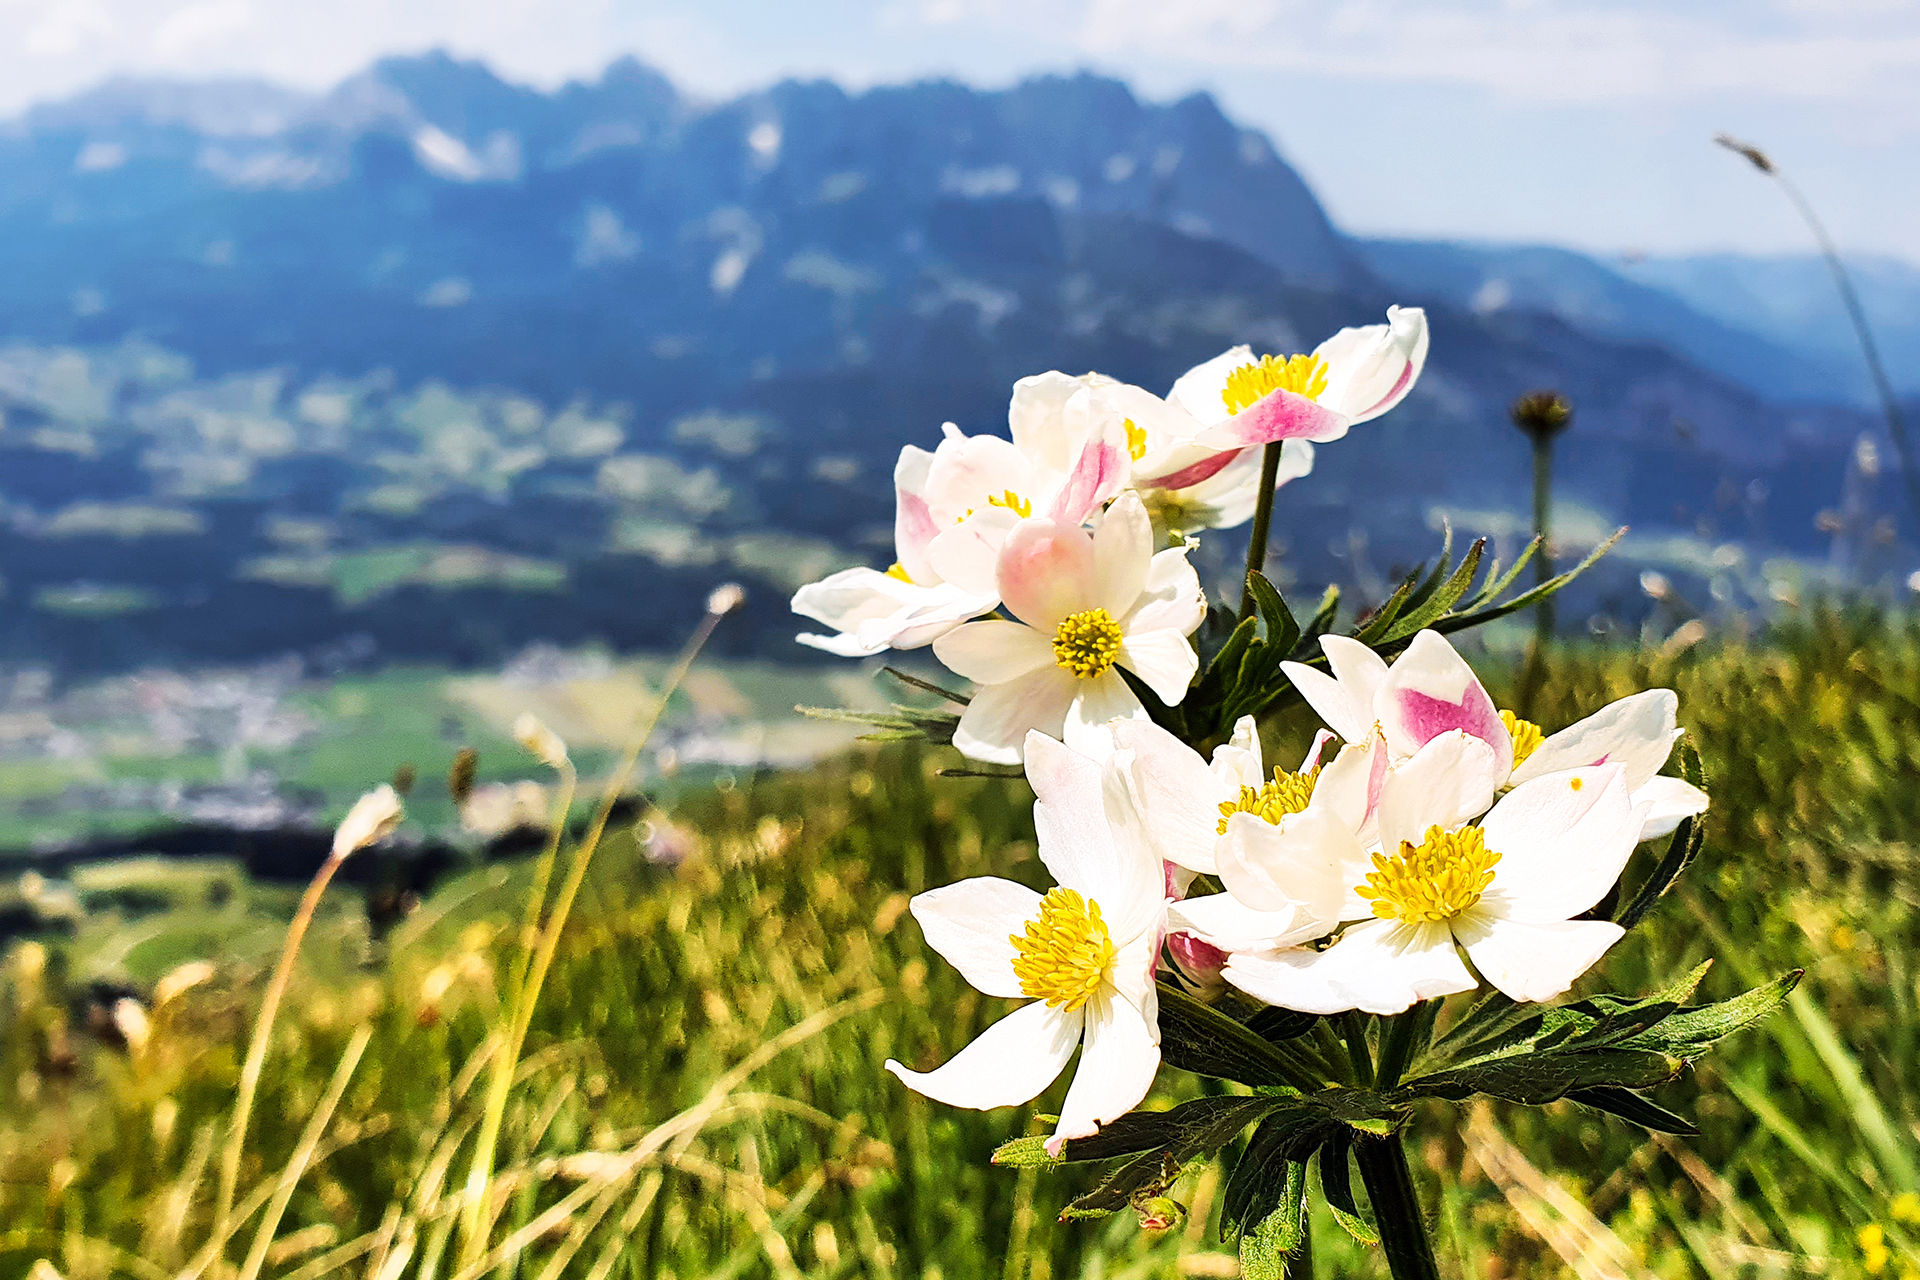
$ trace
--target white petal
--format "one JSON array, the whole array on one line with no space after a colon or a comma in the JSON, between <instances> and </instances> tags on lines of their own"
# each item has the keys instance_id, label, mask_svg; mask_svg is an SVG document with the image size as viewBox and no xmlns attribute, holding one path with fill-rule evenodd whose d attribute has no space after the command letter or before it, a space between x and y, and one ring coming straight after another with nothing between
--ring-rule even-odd
<instances>
[{"instance_id":1,"label":"white petal","mask_svg":"<svg viewBox=\"0 0 1920 1280\"><path fill-rule=\"evenodd\" d=\"M1634 791L1632 797L1636 807L1648 807L1639 836L1640 841L1659 839L1672 834L1682 819L1705 812L1709 804L1708 794L1679 778L1656 776Z\"/></svg>"},{"instance_id":2,"label":"white petal","mask_svg":"<svg viewBox=\"0 0 1920 1280\"><path fill-rule=\"evenodd\" d=\"M1485 812L1505 774L1488 743L1456 729L1433 739L1408 759L1390 768L1382 784L1378 810L1379 835L1382 848L1390 857L1397 853L1403 841L1419 845L1433 825L1452 830Z\"/></svg>"},{"instance_id":3,"label":"white petal","mask_svg":"<svg viewBox=\"0 0 1920 1280\"><path fill-rule=\"evenodd\" d=\"M1087 387L1087 378L1051 371L1021 379L1014 384L1008 415L1011 440L1022 453L1056 473L1067 471L1087 429L1085 398L1079 394Z\"/></svg>"},{"instance_id":4,"label":"white petal","mask_svg":"<svg viewBox=\"0 0 1920 1280\"><path fill-rule=\"evenodd\" d=\"M1364 858L1351 830L1327 809L1311 805L1304 811L1284 816L1276 825L1247 812L1230 815L1225 833L1220 836L1215 854L1222 884L1233 895L1255 910L1275 912L1298 908L1325 925L1322 934L1337 924L1345 890L1344 873Z\"/></svg>"},{"instance_id":5,"label":"white petal","mask_svg":"<svg viewBox=\"0 0 1920 1280\"><path fill-rule=\"evenodd\" d=\"M1280 663L1280 668L1303 698L1332 730L1348 743L1363 740L1370 734L1374 723L1370 703L1359 702L1344 685L1333 677L1314 668L1288 661Z\"/></svg>"},{"instance_id":6,"label":"white petal","mask_svg":"<svg viewBox=\"0 0 1920 1280\"><path fill-rule=\"evenodd\" d=\"M1110 671L1100 676L1075 680L1076 688L1063 721L1062 739L1074 750L1102 758L1115 748L1110 726L1112 721L1145 719L1147 714L1140 701L1117 672Z\"/></svg>"},{"instance_id":7,"label":"white petal","mask_svg":"<svg viewBox=\"0 0 1920 1280\"><path fill-rule=\"evenodd\" d=\"M1102 903L1103 910L1117 898L1116 886L1132 883L1131 870L1108 822L1103 761L1037 732L1025 740L1027 776L1036 796L1034 815L1039 857L1056 883Z\"/></svg>"},{"instance_id":8,"label":"white petal","mask_svg":"<svg viewBox=\"0 0 1920 1280\"><path fill-rule=\"evenodd\" d=\"M988 506L940 529L926 545L925 558L941 579L968 593L997 598L999 557L1008 536L1021 519L1016 512L1005 508Z\"/></svg>"},{"instance_id":9,"label":"white petal","mask_svg":"<svg viewBox=\"0 0 1920 1280\"><path fill-rule=\"evenodd\" d=\"M1330 672L1349 692L1355 703L1363 712L1370 728L1374 715L1374 705L1379 691L1387 682L1391 669L1385 661L1367 645L1345 636L1328 635L1321 637L1321 647L1327 658ZM1347 741L1356 741L1365 736L1364 732Z\"/></svg>"},{"instance_id":10,"label":"white petal","mask_svg":"<svg viewBox=\"0 0 1920 1280\"><path fill-rule=\"evenodd\" d=\"M1099 1128L1140 1104L1151 1086L1160 1064L1159 1038L1154 1010L1143 1011L1116 994L1090 1001L1085 1010L1084 1050L1064 1103L1056 1131L1047 1146L1056 1155L1064 1141L1093 1135Z\"/></svg>"},{"instance_id":11,"label":"white petal","mask_svg":"<svg viewBox=\"0 0 1920 1280\"><path fill-rule=\"evenodd\" d=\"M1138 676L1168 706L1178 705L1184 698L1198 670L1198 657L1183 633L1168 628L1128 634L1122 642L1117 659L1118 663Z\"/></svg>"},{"instance_id":12,"label":"white petal","mask_svg":"<svg viewBox=\"0 0 1920 1280\"><path fill-rule=\"evenodd\" d=\"M1637 790L1655 776L1664 765L1680 732L1677 726L1677 695L1669 689L1652 689L1620 699L1571 726L1547 737L1513 772L1514 783L1566 769L1603 764L1621 764L1626 770L1629 786Z\"/></svg>"},{"instance_id":13,"label":"white petal","mask_svg":"<svg viewBox=\"0 0 1920 1280\"><path fill-rule=\"evenodd\" d=\"M1250 346L1239 345L1191 369L1173 383L1168 400L1184 409L1202 424L1213 424L1229 416L1223 393L1230 374L1241 366L1256 363Z\"/></svg>"},{"instance_id":14,"label":"white petal","mask_svg":"<svg viewBox=\"0 0 1920 1280\"><path fill-rule=\"evenodd\" d=\"M1304 909L1297 908L1274 912L1260 911L1246 905L1228 892L1179 900L1168 906L1168 930L1188 932L1225 952L1265 950L1296 945L1324 935L1330 929Z\"/></svg>"},{"instance_id":15,"label":"white petal","mask_svg":"<svg viewBox=\"0 0 1920 1280\"><path fill-rule=\"evenodd\" d=\"M1475 988L1477 983L1455 950L1451 932L1445 924L1415 925L1376 919L1350 927L1332 946L1317 954L1280 952L1269 955L1233 955L1223 974L1230 983L1266 1002L1309 1012L1332 1013L1354 1008L1377 1014L1395 1014L1420 1001Z\"/></svg>"},{"instance_id":16,"label":"white petal","mask_svg":"<svg viewBox=\"0 0 1920 1280\"><path fill-rule=\"evenodd\" d=\"M1144 720L1128 720L1112 727L1113 738L1118 749L1131 752L1135 792L1148 831L1161 857L1182 867L1207 874L1215 873L1214 851L1219 802L1229 794L1193 749L1160 726Z\"/></svg>"},{"instance_id":17,"label":"white petal","mask_svg":"<svg viewBox=\"0 0 1920 1280\"><path fill-rule=\"evenodd\" d=\"M1372 843L1377 824L1375 814L1388 772L1387 749L1383 740L1376 731L1363 740L1347 744L1322 769L1315 783L1312 799L1315 806L1328 808L1344 822L1364 846Z\"/></svg>"},{"instance_id":18,"label":"white petal","mask_svg":"<svg viewBox=\"0 0 1920 1280\"><path fill-rule=\"evenodd\" d=\"M1123 623L1126 631L1170 630L1189 636L1205 618L1206 604L1197 573L1187 560L1187 548L1183 546L1155 553L1149 564L1144 590Z\"/></svg>"},{"instance_id":19,"label":"white petal","mask_svg":"<svg viewBox=\"0 0 1920 1280\"><path fill-rule=\"evenodd\" d=\"M1566 921L1550 923L1527 923L1494 917L1477 911L1468 913L1454 922L1455 931L1483 978L1515 1001L1546 1001L1561 995L1625 933L1619 925L1604 921Z\"/></svg>"},{"instance_id":20,"label":"white petal","mask_svg":"<svg viewBox=\"0 0 1920 1280\"><path fill-rule=\"evenodd\" d=\"M896 496L895 536L897 557L904 570L917 582L930 584L938 578L926 556L926 547L938 531L925 497L925 488L934 454L913 446L906 446L901 449L894 473Z\"/></svg>"},{"instance_id":21,"label":"white petal","mask_svg":"<svg viewBox=\"0 0 1920 1280\"><path fill-rule=\"evenodd\" d=\"M996 578L999 597L1017 619L1051 635L1066 616L1098 606L1093 538L1083 529L1036 518L1019 522L1007 536L998 558Z\"/></svg>"},{"instance_id":22,"label":"white petal","mask_svg":"<svg viewBox=\"0 0 1920 1280\"><path fill-rule=\"evenodd\" d=\"M1107 511L1093 537L1096 601L1116 619L1124 618L1132 611L1145 586L1153 554L1153 537L1151 524L1139 495L1129 492L1121 495Z\"/></svg>"},{"instance_id":23,"label":"white petal","mask_svg":"<svg viewBox=\"0 0 1920 1280\"><path fill-rule=\"evenodd\" d=\"M1102 793L1105 822L1117 861L1110 882L1098 900L1115 943L1123 948L1152 933L1147 951L1157 951L1157 937L1162 930L1167 899L1167 866L1148 830L1135 784L1134 758L1128 751L1113 751L1102 764Z\"/></svg>"},{"instance_id":24,"label":"white petal","mask_svg":"<svg viewBox=\"0 0 1920 1280\"><path fill-rule=\"evenodd\" d=\"M1001 684L1054 664L1056 660L1050 638L1025 625L1000 619L989 619L966 623L934 641L934 655L957 674L983 685Z\"/></svg>"},{"instance_id":25,"label":"white petal","mask_svg":"<svg viewBox=\"0 0 1920 1280\"><path fill-rule=\"evenodd\" d=\"M988 995L1015 998L1023 994L1011 964L1016 953L1010 937L1023 934L1025 923L1037 917L1042 896L1027 887L998 877L975 877L914 896L909 906L929 945L958 970L972 986Z\"/></svg>"},{"instance_id":26,"label":"white petal","mask_svg":"<svg viewBox=\"0 0 1920 1280\"><path fill-rule=\"evenodd\" d=\"M1502 855L1480 906L1496 915L1531 922L1565 921L1593 906L1619 878L1638 841L1645 810L1635 808L1621 767L1611 764L1597 769L1572 770L1528 781L1507 794L1480 824L1488 848Z\"/></svg>"},{"instance_id":27,"label":"white petal","mask_svg":"<svg viewBox=\"0 0 1920 1280\"><path fill-rule=\"evenodd\" d=\"M1022 745L1031 730L1054 736L1061 732L1074 691L1075 677L1056 666L1043 668L1015 680L978 689L962 714L952 744L968 758L995 763L1020 763Z\"/></svg>"},{"instance_id":28,"label":"white petal","mask_svg":"<svg viewBox=\"0 0 1920 1280\"><path fill-rule=\"evenodd\" d=\"M884 1066L908 1087L936 1101L960 1107L982 1110L1029 1102L1057 1078L1080 1041L1083 1019L1081 1010L1070 1013L1037 1000L1018 1009L989 1028L946 1064L929 1073L917 1073L890 1059Z\"/></svg>"},{"instance_id":29,"label":"white petal","mask_svg":"<svg viewBox=\"0 0 1920 1280\"><path fill-rule=\"evenodd\" d=\"M1124 429L1120 420L1108 419L1100 428L1089 433L1069 473L1063 478L1046 511L1035 511L1062 523L1077 524L1085 521L1104 504L1120 492L1128 478L1130 463Z\"/></svg>"},{"instance_id":30,"label":"white petal","mask_svg":"<svg viewBox=\"0 0 1920 1280\"><path fill-rule=\"evenodd\" d=\"M1436 737L1456 729L1479 738L1493 748L1503 778L1512 771L1512 739L1491 699L1469 666L1438 631L1422 630L1394 663L1374 700L1374 711L1396 756L1410 755Z\"/></svg>"},{"instance_id":31,"label":"white petal","mask_svg":"<svg viewBox=\"0 0 1920 1280\"><path fill-rule=\"evenodd\" d=\"M1404 398L1422 371L1430 340L1423 309L1394 306L1388 309L1388 324L1344 329L1320 345L1314 353L1328 364L1328 387L1319 399L1357 423L1368 421L1390 410Z\"/></svg>"},{"instance_id":32,"label":"white petal","mask_svg":"<svg viewBox=\"0 0 1920 1280\"><path fill-rule=\"evenodd\" d=\"M1239 787L1249 786L1259 789L1267 780L1258 728L1253 716L1243 716L1236 722L1231 739L1214 749L1209 770L1218 781L1219 800L1237 799Z\"/></svg>"},{"instance_id":33,"label":"white petal","mask_svg":"<svg viewBox=\"0 0 1920 1280\"><path fill-rule=\"evenodd\" d=\"M955 523L970 510L978 512L990 507L989 499L1003 498L1008 491L1031 502L1036 484L1043 482L1033 461L1011 442L997 436L956 436L945 441L937 449L928 473L926 496L935 523Z\"/></svg>"},{"instance_id":34,"label":"white petal","mask_svg":"<svg viewBox=\"0 0 1920 1280\"><path fill-rule=\"evenodd\" d=\"M1258 502L1263 464L1263 449L1245 449L1214 475L1176 491L1182 510L1196 513L1179 527L1189 529L1237 527L1251 518ZM1306 440L1288 440L1283 443L1281 462L1274 481L1276 490L1311 473L1315 460L1315 446Z\"/></svg>"}]
</instances>

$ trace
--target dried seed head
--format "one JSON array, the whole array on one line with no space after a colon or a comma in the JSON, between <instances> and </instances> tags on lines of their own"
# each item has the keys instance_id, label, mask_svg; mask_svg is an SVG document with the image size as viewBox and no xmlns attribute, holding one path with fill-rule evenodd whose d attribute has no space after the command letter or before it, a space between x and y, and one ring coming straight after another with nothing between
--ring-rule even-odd
<instances>
[{"instance_id":1,"label":"dried seed head","mask_svg":"<svg viewBox=\"0 0 1920 1280\"><path fill-rule=\"evenodd\" d=\"M383 784L364 795L357 801L336 830L333 846L333 857L343 858L383 838L398 825L404 814L399 796L390 785Z\"/></svg>"},{"instance_id":2,"label":"dried seed head","mask_svg":"<svg viewBox=\"0 0 1920 1280\"><path fill-rule=\"evenodd\" d=\"M1775 173L1775 167L1770 157L1756 146L1741 141L1723 132L1715 135L1714 140L1717 144L1744 157L1763 173L1770 174Z\"/></svg>"},{"instance_id":3,"label":"dried seed head","mask_svg":"<svg viewBox=\"0 0 1920 1280\"><path fill-rule=\"evenodd\" d=\"M565 769L569 761L567 746L561 738L535 716L527 712L516 720L513 733L517 742L544 764L555 770Z\"/></svg>"},{"instance_id":4,"label":"dried seed head","mask_svg":"<svg viewBox=\"0 0 1920 1280\"><path fill-rule=\"evenodd\" d=\"M449 770L448 781L449 794L456 805L464 805L472 793L479 753L471 747L463 747L456 755Z\"/></svg>"},{"instance_id":5,"label":"dried seed head","mask_svg":"<svg viewBox=\"0 0 1920 1280\"><path fill-rule=\"evenodd\" d=\"M744 602L746 594L744 588L736 583L724 583L713 590L708 597L707 612L716 616L724 615L740 607Z\"/></svg>"}]
</instances>

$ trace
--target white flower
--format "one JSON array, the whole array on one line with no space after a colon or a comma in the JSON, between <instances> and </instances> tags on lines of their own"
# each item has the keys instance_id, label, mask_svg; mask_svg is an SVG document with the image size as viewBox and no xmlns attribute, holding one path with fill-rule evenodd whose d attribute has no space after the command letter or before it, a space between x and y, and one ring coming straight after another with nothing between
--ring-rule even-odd
<instances>
[{"instance_id":1,"label":"white flower","mask_svg":"<svg viewBox=\"0 0 1920 1280\"><path fill-rule=\"evenodd\" d=\"M1026 743L1027 771L1036 794L1035 817L1039 856L1059 886L1044 896L1003 878L979 877L918 895L910 906L929 944L987 996L1030 999L934 1072L916 1073L889 1059L885 1067L916 1092L951 1105L985 1110L1030 1101L1054 1081L1083 1040L1085 1048L1048 1149L1057 1156L1064 1141L1087 1136L1139 1103L1151 1085L1160 1061L1154 969L1161 942L1165 900L1161 863L1141 839L1121 775L1036 732Z\"/></svg>"},{"instance_id":2,"label":"white flower","mask_svg":"<svg viewBox=\"0 0 1920 1280\"><path fill-rule=\"evenodd\" d=\"M1476 824L1459 826L1459 797L1480 788L1493 760L1487 745L1455 731L1438 738L1405 766L1388 772L1378 816L1382 853L1348 869L1349 900L1341 915L1365 922L1350 925L1333 945L1320 953L1302 948L1234 953L1222 975L1233 985L1265 1002L1319 1014L1356 1009L1379 1014L1397 1013L1416 1002L1473 988L1478 984L1455 950L1458 943L1488 982L1516 1001L1544 1001L1560 995L1624 933L1614 922L1573 919L1599 901L1619 877L1636 843L1649 806L1633 804L1624 767L1617 764L1552 773L1520 784Z\"/></svg>"},{"instance_id":3,"label":"white flower","mask_svg":"<svg viewBox=\"0 0 1920 1280\"><path fill-rule=\"evenodd\" d=\"M1238 346L1188 371L1163 400L1139 388L1117 383L1096 386L1092 394L1108 413L1123 420L1131 459L1134 488L1174 490L1173 498L1209 514L1186 518L1221 528L1250 516L1258 494L1257 446L1278 442L1324 442L1339 439L1352 425L1371 420L1399 404L1420 374L1429 343L1423 310L1391 306L1387 324L1343 329L1306 356L1255 358L1249 346ZM1282 479L1293 478L1310 471L1313 455L1297 446L1283 453Z\"/></svg>"},{"instance_id":4,"label":"white flower","mask_svg":"<svg viewBox=\"0 0 1920 1280\"><path fill-rule=\"evenodd\" d=\"M792 611L831 627L837 635L800 634L798 642L846 657L872 656L889 648L919 648L970 618L994 609L997 599L991 594L970 593L944 581L932 567L926 551L937 532L924 495L934 455L912 445L902 448L894 473L896 493L895 537L897 562L885 572L863 567L844 570L802 587L792 599Z\"/></svg>"},{"instance_id":5,"label":"white flower","mask_svg":"<svg viewBox=\"0 0 1920 1280\"><path fill-rule=\"evenodd\" d=\"M1039 517L1020 521L1010 532L997 559L995 588L1013 618L970 622L937 639L933 649L943 663L980 686L958 724L953 744L972 759L1018 762L1021 744L1031 729L1062 738L1075 749L1103 757L1111 747L1108 721L1146 717L1145 709L1115 667L1131 670L1167 705L1180 703L1198 668L1197 656L1186 639L1205 616L1204 597L1184 546L1155 554L1149 520L1137 495L1123 493L1093 532Z\"/></svg>"},{"instance_id":6,"label":"white flower","mask_svg":"<svg viewBox=\"0 0 1920 1280\"><path fill-rule=\"evenodd\" d=\"M1331 729L1348 742L1366 740L1377 724L1394 758L1403 760L1440 735L1457 730L1486 742L1496 758L1495 791L1572 767L1622 764L1636 805L1648 806L1642 840L1670 834L1682 818L1705 811L1707 795L1679 778L1657 776L1678 737L1676 694L1666 689L1647 690L1620 700L1560 732L1544 737L1538 727L1497 708L1471 669L1439 632L1421 631L1390 667L1365 645L1340 635L1321 638L1332 676L1297 663L1282 663L1282 669Z\"/></svg>"}]
</instances>

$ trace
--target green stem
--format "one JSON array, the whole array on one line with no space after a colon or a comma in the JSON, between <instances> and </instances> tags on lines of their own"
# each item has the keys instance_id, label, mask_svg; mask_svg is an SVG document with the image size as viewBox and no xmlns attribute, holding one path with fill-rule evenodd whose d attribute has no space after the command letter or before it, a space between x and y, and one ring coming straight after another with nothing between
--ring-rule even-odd
<instances>
[{"instance_id":1,"label":"green stem","mask_svg":"<svg viewBox=\"0 0 1920 1280\"><path fill-rule=\"evenodd\" d=\"M1396 1133L1383 1138L1361 1137L1353 1145L1354 1157L1367 1192L1393 1280L1439 1280L1439 1271L1414 1190L1400 1135Z\"/></svg>"},{"instance_id":2,"label":"green stem","mask_svg":"<svg viewBox=\"0 0 1920 1280\"><path fill-rule=\"evenodd\" d=\"M1312 1217L1304 1204L1302 1210L1301 1236L1298 1246L1286 1257L1283 1280L1313 1280Z\"/></svg>"},{"instance_id":3,"label":"green stem","mask_svg":"<svg viewBox=\"0 0 1920 1280\"><path fill-rule=\"evenodd\" d=\"M1367 1043L1365 1022L1360 1014L1351 1011L1341 1015L1341 1031L1355 1078L1355 1085L1363 1090L1373 1088L1375 1076L1373 1060Z\"/></svg>"},{"instance_id":4,"label":"green stem","mask_svg":"<svg viewBox=\"0 0 1920 1280\"><path fill-rule=\"evenodd\" d=\"M1375 1075L1374 1087L1378 1090L1388 1090L1396 1085L1411 1058L1420 1036L1423 1006L1416 1007L1401 1014L1382 1020L1381 1051Z\"/></svg>"},{"instance_id":5,"label":"green stem","mask_svg":"<svg viewBox=\"0 0 1920 1280\"><path fill-rule=\"evenodd\" d=\"M1536 582L1543 585L1553 577L1553 565L1550 550L1552 504L1552 440L1548 432L1538 431L1532 435L1533 487L1533 513L1534 533L1543 541L1534 558ZM1535 607L1535 644L1543 648L1550 638L1554 627L1553 599L1549 595Z\"/></svg>"},{"instance_id":6,"label":"green stem","mask_svg":"<svg viewBox=\"0 0 1920 1280\"><path fill-rule=\"evenodd\" d=\"M1248 578L1264 570L1283 443L1277 440L1266 445L1263 456L1259 495L1252 523L1246 568ZM1245 584L1239 613L1242 619L1252 616L1255 607L1251 584Z\"/></svg>"}]
</instances>

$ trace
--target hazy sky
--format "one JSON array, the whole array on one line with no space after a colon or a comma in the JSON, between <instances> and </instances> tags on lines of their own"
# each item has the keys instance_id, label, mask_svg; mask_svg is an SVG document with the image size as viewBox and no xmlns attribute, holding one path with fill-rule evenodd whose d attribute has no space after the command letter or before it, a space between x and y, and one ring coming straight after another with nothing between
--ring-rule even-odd
<instances>
[{"instance_id":1,"label":"hazy sky","mask_svg":"<svg viewBox=\"0 0 1920 1280\"><path fill-rule=\"evenodd\" d=\"M1920 260L1920 0L1089 0L325 0L0 0L0 115L120 73L175 76L256 75L318 90L383 54L441 47L487 60L505 76L546 85L596 73L610 58L632 52L696 93L715 98L797 73L861 85L942 74L993 86L1034 71L1091 68L1122 76L1151 98L1210 88L1237 119L1267 129L1349 231L1541 241L1608 251L1803 251L1807 237L1775 190L1741 162L1708 144L1723 129L1765 145L1808 191L1844 247Z\"/></svg>"}]
</instances>

